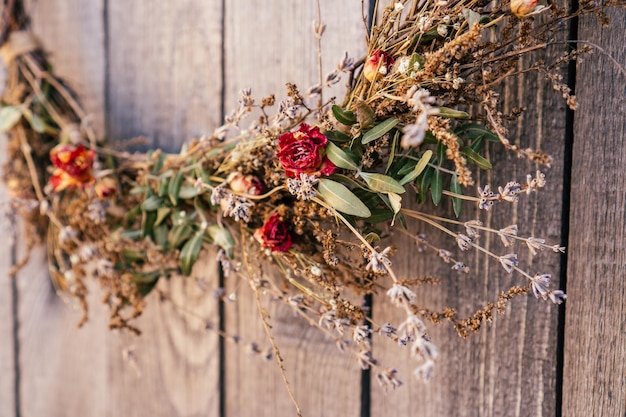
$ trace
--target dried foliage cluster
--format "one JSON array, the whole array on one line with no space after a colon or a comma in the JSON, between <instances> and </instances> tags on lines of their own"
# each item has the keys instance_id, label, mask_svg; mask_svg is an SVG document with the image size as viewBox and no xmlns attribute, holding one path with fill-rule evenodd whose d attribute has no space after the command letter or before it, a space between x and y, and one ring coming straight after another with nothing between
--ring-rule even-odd
<instances>
[{"instance_id":1,"label":"dried foliage cluster","mask_svg":"<svg viewBox=\"0 0 626 417\"><path fill-rule=\"evenodd\" d=\"M574 50L555 62L536 62L522 69L518 58L550 44L565 21L581 13L600 13L604 7L618 6L618 0L600 5L584 2L575 14L534 0L493 2L478 0L400 1L381 7L368 36L368 56L356 61L346 55L335 70L305 92L289 83L287 97L254 99L250 90L243 91L237 107L213 133L190 141L178 155L156 150L141 154L112 150L97 138L72 91L55 77L44 55L24 27L19 3L4 23L2 55L8 68L8 84L0 113L0 129L9 133L4 179L16 203L27 218L33 245L39 237L48 243L51 275L60 292L82 304L86 315L86 280L96 280L111 311L111 327L137 331L131 321L143 311L146 296L160 280L176 275L189 275L204 249L215 246L225 279L246 279L254 291L272 294L294 312L336 340L339 349L353 353L364 368L373 366L384 389L400 386L396 370L380 365L371 354L371 337L388 337L411 349L418 363L414 374L425 379L431 378L437 351L423 321L449 321L464 338L516 296L531 292L537 297L561 304L566 294L550 287L550 273L533 273L520 267L513 244L520 241L533 254L542 250L560 252L565 249L538 237L520 235L516 225L484 226L480 219L457 220L464 204L474 204L485 212L495 204L516 205L520 196L538 191L546 182L540 170L521 181L474 188L473 171L492 169L484 151L490 141L540 165L549 165L551 158L539 149L522 149L507 138L506 120L519 114L504 115L499 111L496 87L504 80L532 70L545 74L572 109L577 103L558 71L585 48ZM385 240L394 232L411 235L418 246L401 250L429 250L462 275L470 269L461 261L465 251L478 251L501 265L504 273L517 273L522 281L470 317L461 319L452 307L438 313L414 304L417 286L437 280L418 276L397 276L391 258L398 249ZM403 323L374 322L360 305L359 296L378 293L407 313ZM407 228L407 218L416 219L450 236L453 247L441 249ZM347 74L348 97L342 103L324 102L322 93ZM445 198L453 201L454 213L438 213L426 207ZM503 247L486 249L479 236L496 233ZM320 20L314 23L314 36L321 39L325 26ZM245 118L253 112L261 116L242 128Z\"/></svg>"}]
</instances>

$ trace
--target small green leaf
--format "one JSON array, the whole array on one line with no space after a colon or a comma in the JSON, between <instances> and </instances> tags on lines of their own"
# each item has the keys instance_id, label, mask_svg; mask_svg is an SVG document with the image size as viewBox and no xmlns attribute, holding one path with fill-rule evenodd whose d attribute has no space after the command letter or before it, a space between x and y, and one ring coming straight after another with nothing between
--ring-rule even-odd
<instances>
[{"instance_id":1,"label":"small green leaf","mask_svg":"<svg viewBox=\"0 0 626 417\"><path fill-rule=\"evenodd\" d=\"M457 194L462 195L462 188L458 182L457 175L453 175L451 179L450 188L450 192ZM462 206L462 199L457 197L452 197L453 206L454 212L457 218L458 218L461 212Z\"/></svg>"},{"instance_id":2,"label":"small green leaf","mask_svg":"<svg viewBox=\"0 0 626 417\"><path fill-rule=\"evenodd\" d=\"M46 124L41 117L40 117L36 115L31 115L29 122L34 131L35 131L39 133L45 133L46 131Z\"/></svg>"},{"instance_id":3,"label":"small green leaf","mask_svg":"<svg viewBox=\"0 0 626 417\"><path fill-rule=\"evenodd\" d=\"M426 150L419 161L415 166L412 172L403 177L399 182L402 186L413 181L418 177L427 166L431 158L433 153L431 150Z\"/></svg>"},{"instance_id":4,"label":"small green leaf","mask_svg":"<svg viewBox=\"0 0 626 417\"><path fill-rule=\"evenodd\" d=\"M160 246L164 248L168 247L168 239L169 229L167 224L161 224L154 227L153 234L155 243Z\"/></svg>"},{"instance_id":5,"label":"small green leaf","mask_svg":"<svg viewBox=\"0 0 626 417\"><path fill-rule=\"evenodd\" d=\"M143 238L152 236L153 229L155 221L157 217L156 211L142 211L141 233L141 237Z\"/></svg>"},{"instance_id":6,"label":"small green leaf","mask_svg":"<svg viewBox=\"0 0 626 417\"><path fill-rule=\"evenodd\" d=\"M161 207L163 202L161 198L153 195L153 196L148 197L141 205L141 210L146 211L154 211Z\"/></svg>"},{"instance_id":7,"label":"small green leaf","mask_svg":"<svg viewBox=\"0 0 626 417\"><path fill-rule=\"evenodd\" d=\"M125 249L122 251L122 255L123 255L125 260L131 263L143 262L146 258L146 254L144 251L140 251Z\"/></svg>"},{"instance_id":8,"label":"small green leaf","mask_svg":"<svg viewBox=\"0 0 626 417\"><path fill-rule=\"evenodd\" d=\"M479 167L479 168L484 170L488 170L492 169L492 164L486 159L477 153L470 147L464 147L461 153L466 157L469 162L473 163Z\"/></svg>"},{"instance_id":9,"label":"small green leaf","mask_svg":"<svg viewBox=\"0 0 626 417\"><path fill-rule=\"evenodd\" d=\"M140 294L144 297L148 295L154 288L158 282L161 275L159 270L148 273L138 272L132 272L132 280L135 284Z\"/></svg>"},{"instance_id":10,"label":"small green leaf","mask_svg":"<svg viewBox=\"0 0 626 417\"><path fill-rule=\"evenodd\" d=\"M425 60L421 55L417 53L413 53L410 58L408 72L410 76L414 74L418 71L424 70L423 69L423 65L424 67Z\"/></svg>"},{"instance_id":11,"label":"small green leaf","mask_svg":"<svg viewBox=\"0 0 626 417\"><path fill-rule=\"evenodd\" d=\"M387 222L395 217L395 215L392 210L386 209L376 209L372 211L371 216L367 220L367 222L374 224L383 222Z\"/></svg>"},{"instance_id":12,"label":"small green leaf","mask_svg":"<svg viewBox=\"0 0 626 417\"><path fill-rule=\"evenodd\" d=\"M18 107L12 106L5 106L0 109L0 133L6 132L12 128L22 117L22 113Z\"/></svg>"},{"instance_id":13,"label":"small green leaf","mask_svg":"<svg viewBox=\"0 0 626 417\"><path fill-rule=\"evenodd\" d=\"M346 187L344 185L328 179L320 178L318 184L318 191L321 197L333 208L343 213L360 217L367 218L371 215L371 213L367 206Z\"/></svg>"},{"instance_id":14,"label":"small green leaf","mask_svg":"<svg viewBox=\"0 0 626 417\"><path fill-rule=\"evenodd\" d=\"M168 240L172 248L177 248L192 235L193 231L192 227L187 224L177 225L171 228L168 234Z\"/></svg>"},{"instance_id":15,"label":"small green leaf","mask_svg":"<svg viewBox=\"0 0 626 417\"><path fill-rule=\"evenodd\" d=\"M199 257L200 251L202 247L203 238L204 232L197 232L184 244L181 250L180 255L179 262L181 269L182 273L187 276L191 274L193 266Z\"/></svg>"},{"instance_id":16,"label":"small green leaf","mask_svg":"<svg viewBox=\"0 0 626 417\"><path fill-rule=\"evenodd\" d=\"M168 188L168 195L170 200L174 206L178 205L179 195L184 179L183 173L179 171L176 174L173 179L170 180Z\"/></svg>"},{"instance_id":17,"label":"small green leaf","mask_svg":"<svg viewBox=\"0 0 626 417\"><path fill-rule=\"evenodd\" d=\"M437 158L436 162L439 166L440 165L442 164L446 157L446 151L447 147L440 141L438 141L436 151Z\"/></svg>"},{"instance_id":18,"label":"small green leaf","mask_svg":"<svg viewBox=\"0 0 626 417\"><path fill-rule=\"evenodd\" d=\"M428 166L421 176L421 178L418 182L418 193L419 199L421 203L425 203L427 198L427 193L430 187L432 178L436 169Z\"/></svg>"},{"instance_id":19,"label":"small green leaf","mask_svg":"<svg viewBox=\"0 0 626 417\"><path fill-rule=\"evenodd\" d=\"M168 207L159 207L157 210L157 215L155 223L155 227L161 224L170 214L172 209Z\"/></svg>"},{"instance_id":20,"label":"small green leaf","mask_svg":"<svg viewBox=\"0 0 626 417\"><path fill-rule=\"evenodd\" d=\"M436 115L443 118L445 118L464 119L469 117L469 114L466 112L453 109L445 107L435 106L432 107L439 109L439 113Z\"/></svg>"},{"instance_id":21,"label":"small green leaf","mask_svg":"<svg viewBox=\"0 0 626 417\"><path fill-rule=\"evenodd\" d=\"M431 180L431 194L432 200L435 205L438 205L441 199L443 192L443 180L441 172L439 169L435 169L434 175Z\"/></svg>"},{"instance_id":22,"label":"small green leaf","mask_svg":"<svg viewBox=\"0 0 626 417\"><path fill-rule=\"evenodd\" d=\"M330 141L336 144L340 144L349 142L351 141L351 137L339 131L326 131L324 134Z\"/></svg>"},{"instance_id":23,"label":"small green leaf","mask_svg":"<svg viewBox=\"0 0 626 417\"><path fill-rule=\"evenodd\" d=\"M453 130L457 136L461 136L472 140L484 137L486 140L494 142L499 142L497 135L482 125L472 123L468 123L460 126Z\"/></svg>"},{"instance_id":24,"label":"small green leaf","mask_svg":"<svg viewBox=\"0 0 626 417\"><path fill-rule=\"evenodd\" d=\"M402 197L400 195L393 193L388 193L389 200L391 205L394 212L394 216L391 223L391 226L393 226L395 222L395 218L398 213L400 212L401 208Z\"/></svg>"},{"instance_id":25,"label":"small green leaf","mask_svg":"<svg viewBox=\"0 0 626 417\"><path fill-rule=\"evenodd\" d=\"M355 171L359 169L355 162L351 159L347 153L333 143L329 141L326 146L326 155L331 162L338 167L350 170L355 170Z\"/></svg>"},{"instance_id":26,"label":"small green leaf","mask_svg":"<svg viewBox=\"0 0 626 417\"><path fill-rule=\"evenodd\" d=\"M339 122L345 125L354 125L357 121L356 115L352 111L343 110L339 105L333 105L331 109L334 116Z\"/></svg>"},{"instance_id":27,"label":"small green leaf","mask_svg":"<svg viewBox=\"0 0 626 417\"><path fill-rule=\"evenodd\" d=\"M396 150L397 144L398 139L400 135L400 133L397 129L395 133L393 136L391 145L389 149L389 153L388 160L385 170L384 174L388 174L391 167L395 159Z\"/></svg>"},{"instance_id":28,"label":"small green leaf","mask_svg":"<svg viewBox=\"0 0 626 417\"><path fill-rule=\"evenodd\" d=\"M391 177L386 175L375 173L371 173L361 172L359 174L367 184L372 191L383 193L396 193L401 194L405 192L404 187L397 181Z\"/></svg>"},{"instance_id":29,"label":"small green leaf","mask_svg":"<svg viewBox=\"0 0 626 417\"><path fill-rule=\"evenodd\" d=\"M383 136L392 129L399 123L398 119L394 118L390 118L376 125L371 129L364 134L361 140L361 144L366 144Z\"/></svg>"},{"instance_id":30,"label":"small green leaf","mask_svg":"<svg viewBox=\"0 0 626 417\"><path fill-rule=\"evenodd\" d=\"M196 187L187 185L187 186L183 185L180 189L178 197L181 199L186 200L191 199L199 195L199 191Z\"/></svg>"},{"instance_id":31,"label":"small green leaf","mask_svg":"<svg viewBox=\"0 0 626 417\"><path fill-rule=\"evenodd\" d=\"M146 193L147 192L151 189L150 188L149 186L135 186L128 192L133 195Z\"/></svg>"},{"instance_id":32,"label":"small green leaf","mask_svg":"<svg viewBox=\"0 0 626 417\"><path fill-rule=\"evenodd\" d=\"M222 227L218 225L212 225L206 230L212 239L213 243L221 247L227 254L229 258L234 259L234 251L235 241L231 233L227 229Z\"/></svg>"}]
</instances>

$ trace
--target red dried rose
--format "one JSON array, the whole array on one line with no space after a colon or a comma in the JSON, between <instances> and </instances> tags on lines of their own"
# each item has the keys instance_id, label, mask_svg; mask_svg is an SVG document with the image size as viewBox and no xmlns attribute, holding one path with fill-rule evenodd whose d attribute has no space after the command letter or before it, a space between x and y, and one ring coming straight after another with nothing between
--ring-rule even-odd
<instances>
[{"instance_id":1,"label":"red dried rose","mask_svg":"<svg viewBox=\"0 0 626 417\"><path fill-rule=\"evenodd\" d=\"M285 252L292 246L292 239L286 223L282 221L280 215L276 213L266 220L262 227L256 230L254 234L254 237L263 247L268 248L272 251Z\"/></svg>"},{"instance_id":2,"label":"red dried rose","mask_svg":"<svg viewBox=\"0 0 626 417\"><path fill-rule=\"evenodd\" d=\"M318 127L312 127L304 123L302 123L297 131L284 133L278 137L279 152L276 154L288 177L296 177L302 173L310 175L332 175L337 167L324 155L326 145L329 141L320 131Z\"/></svg>"},{"instance_id":3,"label":"red dried rose","mask_svg":"<svg viewBox=\"0 0 626 417\"><path fill-rule=\"evenodd\" d=\"M49 181L54 191L61 191L69 187L84 187L91 184L95 179L93 175L92 167L95 156L94 150L86 150L83 145L74 146L69 144L59 144L50 151L50 158L55 168Z\"/></svg>"},{"instance_id":4,"label":"red dried rose","mask_svg":"<svg viewBox=\"0 0 626 417\"><path fill-rule=\"evenodd\" d=\"M364 64L363 73L366 79L372 81L380 79L390 71L393 64L395 60L391 56L385 52L381 50L375 50L367 59L366 63Z\"/></svg>"}]
</instances>

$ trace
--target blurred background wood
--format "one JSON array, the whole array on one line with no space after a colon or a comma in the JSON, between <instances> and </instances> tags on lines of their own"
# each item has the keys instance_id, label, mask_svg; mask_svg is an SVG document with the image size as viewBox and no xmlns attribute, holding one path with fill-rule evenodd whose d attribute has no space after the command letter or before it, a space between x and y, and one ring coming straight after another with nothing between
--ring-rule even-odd
<instances>
[{"instance_id":1,"label":"blurred background wood","mask_svg":"<svg viewBox=\"0 0 626 417\"><path fill-rule=\"evenodd\" d=\"M434 380L427 386L413 380L410 367L398 369L405 386L385 396L373 378L370 390L353 358L340 354L333 343L274 303L267 304L287 369L287 375L305 416L553 416L560 410L559 393L563 388L563 416L623 416L626 412L624 316L626 262L624 173L625 77L599 52L578 67L577 84L582 109L576 113L568 266L564 382L558 386L557 333L558 309L529 297L517 298L507 313L464 342L448 325L430 326L431 335L441 351ZM5 278L12 261L11 245L0 247L0 383L0 417L147 415L154 416L290 416L295 414L275 365L249 355L245 347L226 342L222 353L217 335L204 327L218 324L220 309L211 294L221 283L212 255L196 266L193 280L174 280L159 287L171 300L162 302L152 294L146 313L137 323L144 333L140 338L107 330L106 310L99 305L97 291L92 291L90 321L82 330L74 329L80 314L57 297L47 277L44 254L39 250L17 279L17 299L13 297L11 280ZM210 132L234 105L242 88L252 87L254 97L285 93L284 82L296 82L302 90L317 82L316 53L311 22L316 19L315 2L210 1L28 0L33 26L56 69L79 94L99 135L110 137L119 146L138 135L151 138L150 144L175 152L186 139ZM495 209L484 221L500 228L516 222L527 235L535 232L555 243L561 234L562 180L567 169L565 105L543 77L527 76L502 90L507 111L524 104L528 108L511 134L521 146L540 147L555 157L544 193L531 196L513 212ZM463 317L498 296L500 292L521 281L476 257L469 276L458 277L433 255L422 255L395 259L405 274L435 273L444 279L439 288L422 288L420 301L436 308L455 306ZM364 26L360 2L322 1L322 21L328 25L323 41L324 73L331 71L347 49L354 58L364 54ZM251 290L233 278L225 278L227 292L236 290L240 299L225 306L223 319L228 332L268 348ZM624 13L615 13L612 29L600 30L592 17L581 24L581 37L598 43L624 65ZM536 167L499 152L492 176L477 178L478 184L521 180ZM388 365L411 363L393 344L374 337L374 355ZM558 277L559 264L556 256L520 257L521 263L551 269ZM378 300L374 297L373 320L403 319ZM557 45L539 55L551 59L567 49ZM17 367L15 361L13 322L19 323ZM414 245L403 236L394 236L396 245ZM423 229L433 243L443 245L434 232ZM13 225L3 215L2 231ZM13 300L18 302L17 317L12 310Z\"/></svg>"}]
</instances>

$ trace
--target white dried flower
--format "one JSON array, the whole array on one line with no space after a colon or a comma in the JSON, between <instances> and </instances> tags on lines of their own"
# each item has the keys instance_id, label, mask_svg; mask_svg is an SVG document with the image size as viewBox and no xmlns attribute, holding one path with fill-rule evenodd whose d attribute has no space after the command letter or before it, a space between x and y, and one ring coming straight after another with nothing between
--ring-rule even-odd
<instances>
[{"instance_id":1,"label":"white dried flower","mask_svg":"<svg viewBox=\"0 0 626 417\"><path fill-rule=\"evenodd\" d=\"M507 273L511 273L514 268L517 267L518 263L517 255L515 254L508 254L501 256L498 258L501 264Z\"/></svg>"},{"instance_id":2,"label":"white dried flower","mask_svg":"<svg viewBox=\"0 0 626 417\"><path fill-rule=\"evenodd\" d=\"M458 233L456 237L457 244L462 251L466 251L470 249L471 248L473 243L473 239L466 235Z\"/></svg>"},{"instance_id":3,"label":"white dried flower","mask_svg":"<svg viewBox=\"0 0 626 417\"><path fill-rule=\"evenodd\" d=\"M366 271L371 271L376 274L385 274L392 263L389 259L388 256L391 251L391 247L386 247L383 251L379 253L375 250L371 250L369 257L369 261L366 267Z\"/></svg>"},{"instance_id":4,"label":"white dried flower","mask_svg":"<svg viewBox=\"0 0 626 417\"><path fill-rule=\"evenodd\" d=\"M537 252L542 250L545 246L545 241L546 240L538 238L530 237L525 240L525 241L529 249L529 250L533 256L537 254Z\"/></svg>"},{"instance_id":5,"label":"white dried flower","mask_svg":"<svg viewBox=\"0 0 626 417\"><path fill-rule=\"evenodd\" d=\"M293 195L295 195L298 200L302 200L304 201L313 199L317 193L315 186L318 182L318 178L314 175L309 175L305 173L300 173L298 177L294 178L288 178L287 183L289 192Z\"/></svg>"},{"instance_id":6,"label":"white dried flower","mask_svg":"<svg viewBox=\"0 0 626 417\"><path fill-rule=\"evenodd\" d=\"M248 200L244 198L230 194L226 200L224 211L225 216L233 217L236 222L242 220L247 223L250 219L250 209L254 204Z\"/></svg>"},{"instance_id":7,"label":"white dried flower","mask_svg":"<svg viewBox=\"0 0 626 417\"><path fill-rule=\"evenodd\" d=\"M518 230L518 226L514 224L506 227L498 231L498 235L502 243L505 247L509 247L513 245L514 239L510 236L517 236Z\"/></svg>"},{"instance_id":8,"label":"white dried flower","mask_svg":"<svg viewBox=\"0 0 626 417\"><path fill-rule=\"evenodd\" d=\"M407 287L397 283L394 283L392 287L387 291L387 295L390 297L393 303L400 306L409 303L409 304L413 302L416 296L416 294Z\"/></svg>"},{"instance_id":9,"label":"white dried flower","mask_svg":"<svg viewBox=\"0 0 626 417\"><path fill-rule=\"evenodd\" d=\"M422 321L414 314L410 313L405 321L398 327L399 343L403 345L407 343L412 342L423 337L426 331L426 327Z\"/></svg>"}]
</instances>

